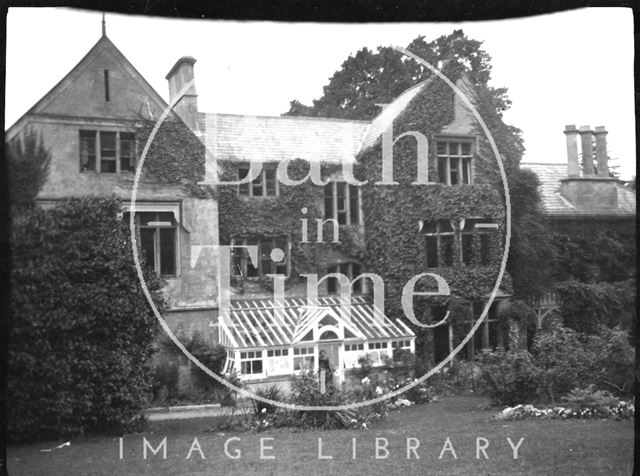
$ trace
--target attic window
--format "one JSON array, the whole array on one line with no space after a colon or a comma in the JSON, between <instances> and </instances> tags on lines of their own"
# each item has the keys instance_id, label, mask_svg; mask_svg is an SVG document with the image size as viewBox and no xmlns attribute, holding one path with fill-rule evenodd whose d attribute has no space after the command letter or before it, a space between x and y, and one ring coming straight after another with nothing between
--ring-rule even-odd
<instances>
[{"instance_id":1,"label":"attic window","mask_svg":"<svg viewBox=\"0 0 640 476\"><path fill-rule=\"evenodd\" d=\"M109 71L110 70L106 69L103 71L104 75L104 83L105 101L108 102L110 101L110 94L109 75Z\"/></svg>"}]
</instances>

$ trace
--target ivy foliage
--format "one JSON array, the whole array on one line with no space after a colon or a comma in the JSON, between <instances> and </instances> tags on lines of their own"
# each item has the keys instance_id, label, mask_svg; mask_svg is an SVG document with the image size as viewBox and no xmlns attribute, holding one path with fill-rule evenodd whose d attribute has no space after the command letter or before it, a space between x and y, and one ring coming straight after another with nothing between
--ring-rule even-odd
<instances>
[{"instance_id":1,"label":"ivy foliage","mask_svg":"<svg viewBox=\"0 0 640 476\"><path fill-rule=\"evenodd\" d=\"M300 275L306 273L324 274L327 267L342 261L360 261L363 256L364 243L357 229L349 226L341 226L339 235L340 243L333 243L333 229L328 222L323 228L323 243L317 243L316 219L323 219L323 186L317 186L308 180L300 185L290 186L278 183L279 193L277 197L259 198L250 199L238 196L236 185L221 186L216 190L219 212L219 235L222 244L229 244L234 237L246 236L263 237L287 236L291 245L291 272L287 282L287 286L301 281ZM288 168L288 175L293 180L302 180L309 172L309 163L299 159L291 162ZM227 161L221 163L222 181L237 180L237 171L240 166L247 166L247 162L237 162ZM323 180L337 171L336 166L326 165L322 168ZM302 234L302 218L307 220L308 231L306 241ZM270 288L272 278L263 278L262 283L263 287ZM277 164L264 163L262 167L272 167Z\"/></svg>"},{"instance_id":2,"label":"ivy foliage","mask_svg":"<svg viewBox=\"0 0 640 476\"><path fill-rule=\"evenodd\" d=\"M488 266L457 266L432 270L425 269L424 236L418 229L419 222L478 217L493 219L499 226L500 236L504 231L504 205L499 194L483 176L482 167L478 167L478 176L473 185L446 186L441 184L413 185L417 172L417 148L415 140L405 139L398 141L393 147L393 166L394 180L400 185L375 185L382 178L381 139L377 143L358 157L357 177L369 180L363 187L363 207L367 239L366 262L371 270L383 277L385 285L385 312L392 317L403 317L400 301L403 287L411 277L427 271L436 272L444 278L450 286L452 294L465 299L478 299L491 291L497 278L502 250L499 237L493 241L492 260ZM444 126L454 120L453 93L445 82L436 77L421 91L394 122L394 138L407 131L418 131L425 135L431 143ZM429 159L430 178L434 176L436 166L433 147ZM454 256L459 255L461 242L454 240ZM455 75L455 69L445 68L445 75ZM485 161L485 157L479 157L477 162Z\"/></svg>"},{"instance_id":3,"label":"ivy foliage","mask_svg":"<svg viewBox=\"0 0 640 476\"><path fill-rule=\"evenodd\" d=\"M7 389L8 432L12 440L42 439L81 433L120 431L140 419L151 377L149 363L157 330L157 323L140 286L133 261L128 231L119 216L121 204L117 198L83 198L66 200L50 210L34 209L14 216L12 239L11 301L13 313L9 337ZM161 284L153 273L146 276L147 285L157 305L162 309Z\"/></svg>"},{"instance_id":4,"label":"ivy foliage","mask_svg":"<svg viewBox=\"0 0 640 476\"><path fill-rule=\"evenodd\" d=\"M144 164L143 177L150 177L156 182L173 185L177 184L181 185L187 194L199 198L207 198L207 191L197 183L204 181L205 173L206 147L202 142L181 120L173 119L167 119L162 123L150 145ZM139 128L136 135L141 145L145 145L156 122L148 122Z\"/></svg>"}]
</instances>

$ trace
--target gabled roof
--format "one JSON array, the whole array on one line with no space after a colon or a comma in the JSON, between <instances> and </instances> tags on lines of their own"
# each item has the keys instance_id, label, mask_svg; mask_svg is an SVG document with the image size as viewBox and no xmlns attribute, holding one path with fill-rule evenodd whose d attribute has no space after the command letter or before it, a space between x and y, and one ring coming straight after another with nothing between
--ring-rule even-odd
<instances>
[{"instance_id":1,"label":"gabled roof","mask_svg":"<svg viewBox=\"0 0 640 476\"><path fill-rule=\"evenodd\" d=\"M275 303L271 300L253 300L233 301L229 310L221 313L219 320L223 332L240 348L249 348L273 346L284 346L294 344L320 320L330 315L353 333L356 339L366 340L397 339L414 337L414 333L403 323L398 320L394 323L364 297L352 297L350 314L346 314L342 299L338 297L321 297L313 300L291 298ZM278 323L275 312L282 316L282 322Z\"/></svg>"},{"instance_id":2,"label":"gabled roof","mask_svg":"<svg viewBox=\"0 0 640 476\"><path fill-rule=\"evenodd\" d=\"M127 75L126 79L134 82L142 91L147 107L142 112L153 117L152 107L158 114L168 106L162 98L112 42L105 34L97 42L81 60L45 95L6 131L6 140L13 138L28 122L30 117L39 114L48 114L50 109L63 94L69 94L77 84L78 80L87 69L91 67L95 60L102 55L108 55ZM58 102L72 107L70 101L63 100ZM74 116L83 117L74 111Z\"/></svg>"},{"instance_id":3,"label":"gabled roof","mask_svg":"<svg viewBox=\"0 0 640 476\"><path fill-rule=\"evenodd\" d=\"M536 173L540 181L540 191L542 204L544 212L551 217L556 216L572 216L576 217L585 216L609 216L613 215L622 216L633 216L636 212L636 197L634 192L626 188L620 184L616 184L618 204L618 209L614 210L582 210L577 208L565 197L560 192L561 180L567 177L567 163L544 163L522 162L521 167L531 170Z\"/></svg>"},{"instance_id":4,"label":"gabled roof","mask_svg":"<svg viewBox=\"0 0 640 476\"><path fill-rule=\"evenodd\" d=\"M249 116L225 114L203 114L200 117L201 130L206 131L206 146L215 157L222 160L267 162L288 159L303 159L310 162L354 162L361 138L369 123L365 121L359 121L324 118L289 116Z\"/></svg>"}]
</instances>

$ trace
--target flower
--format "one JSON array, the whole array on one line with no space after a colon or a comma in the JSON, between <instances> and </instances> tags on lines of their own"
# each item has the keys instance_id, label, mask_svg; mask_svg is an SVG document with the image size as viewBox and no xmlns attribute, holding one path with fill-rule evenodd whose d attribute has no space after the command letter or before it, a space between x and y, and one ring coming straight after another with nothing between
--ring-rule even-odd
<instances>
[{"instance_id":1,"label":"flower","mask_svg":"<svg viewBox=\"0 0 640 476\"><path fill-rule=\"evenodd\" d=\"M364 377L361 381L362 384L367 385L371 382L371 379L368 377Z\"/></svg>"}]
</instances>

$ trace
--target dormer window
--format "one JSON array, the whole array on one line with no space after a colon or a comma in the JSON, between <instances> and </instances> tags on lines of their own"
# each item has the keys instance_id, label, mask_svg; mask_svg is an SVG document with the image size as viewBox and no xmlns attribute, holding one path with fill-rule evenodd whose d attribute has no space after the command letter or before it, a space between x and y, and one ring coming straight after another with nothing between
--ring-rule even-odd
<instances>
[{"instance_id":1,"label":"dormer window","mask_svg":"<svg viewBox=\"0 0 640 476\"><path fill-rule=\"evenodd\" d=\"M457 139L455 140L436 140L436 149L438 173L438 182L448 185L472 184L472 173L473 143L472 139Z\"/></svg>"},{"instance_id":2,"label":"dormer window","mask_svg":"<svg viewBox=\"0 0 640 476\"><path fill-rule=\"evenodd\" d=\"M135 134L131 132L117 131L90 131L82 130L79 133L80 147L80 168L81 172L86 172L90 171L104 173L110 173L131 172L135 171L136 162L135 139Z\"/></svg>"}]
</instances>

